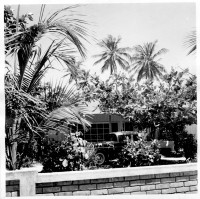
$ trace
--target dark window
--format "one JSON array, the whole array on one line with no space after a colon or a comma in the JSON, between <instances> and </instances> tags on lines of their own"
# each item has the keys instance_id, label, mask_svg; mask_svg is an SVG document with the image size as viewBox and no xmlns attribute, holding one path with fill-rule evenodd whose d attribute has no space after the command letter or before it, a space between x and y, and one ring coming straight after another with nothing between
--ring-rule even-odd
<instances>
[{"instance_id":1,"label":"dark window","mask_svg":"<svg viewBox=\"0 0 200 199\"><path fill-rule=\"evenodd\" d=\"M103 128L103 124L97 124L97 128Z\"/></svg>"},{"instance_id":2,"label":"dark window","mask_svg":"<svg viewBox=\"0 0 200 199\"><path fill-rule=\"evenodd\" d=\"M96 142L103 141L105 138L104 139L105 135L109 134L109 124L100 123L98 124L93 124L92 123L91 128L90 127L86 133L85 131L85 135L84 137L87 141Z\"/></svg>"},{"instance_id":3,"label":"dark window","mask_svg":"<svg viewBox=\"0 0 200 199\"><path fill-rule=\"evenodd\" d=\"M117 132L118 130L118 123L112 123L112 132Z\"/></svg>"},{"instance_id":4,"label":"dark window","mask_svg":"<svg viewBox=\"0 0 200 199\"><path fill-rule=\"evenodd\" d=\"M107 129L104 128L104 134L109 134L109 128Z\"/></svg>"},{"instance_id":5,"label":"dark window","mask_svg":"<svg viewBox=\"0 0 200 199\"><path fill-rule=\"evenodd\" d=\"M109 129L109 124L108 123L104 123L104 129L107 128L105 129Z\"/></svg>"}]
</instances>

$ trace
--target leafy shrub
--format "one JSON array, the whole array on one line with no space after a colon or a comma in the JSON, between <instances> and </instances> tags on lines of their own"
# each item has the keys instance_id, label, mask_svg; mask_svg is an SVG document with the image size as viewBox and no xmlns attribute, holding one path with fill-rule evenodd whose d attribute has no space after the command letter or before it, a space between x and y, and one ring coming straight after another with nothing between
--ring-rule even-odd
<instances>
[{"instance_id":1,"label":"leafy shrub","mask_svg":"<svg viewBox=\"0 0 200 199\"><path fill-rule=\"evenodd\" d=\"M197 141L192 134L188 134L184 137L183 142L183 146L184 154L186 158L187 159L189 160L194 159L196 158L197 150Z\"/></svg>"},{"instance_id":2,"label":"leafy shrub","mask_svg":"<svg viewBox=\"0 0 200 199\"><path fill-rule=\"evenodd\" d=\"M87 142L80 137L80 133L76 132L75 134L67 135L65 140L64 140L60 142L52 140L51 140L47 137L43 140L42 147L42 151L41 162L43 165L43 171L41 172L53 172L66 171L70 171L83 170L85 166L84 165L85 161L89 158L89 155L85 149Z\"/></svg>"},{"instance_id":3,"label":"leafy shrub","mask_svg":"<svg viewBox=\"0 0 200 199\"><path fill-rule=\"evenodd\" d=\"M175 141L175 150L178 152L182 151L183 155L187 158L185 159L195 159L197 152L197 141L194 137L194 135L190 134L185 130L181 131L183 132L177 133Z\"/></svg>"},{"instance_id":4,"label":"leafy shrub","mask_svg":"<svg viewBox=\"0 0 200 199\"><path fill-rule=\"evenodd\" d=\"M116 161L115 167L124 167L131 166L129 167L143 166L147 166L159 164L159 163L161 156L159 152L158 143L157 139L151 142L150 143L144 140L144 138L140 137L138 141L131 142L129 141L125 147L124 147L119 155L118 161Z\"/></svg>"}]
</instances>

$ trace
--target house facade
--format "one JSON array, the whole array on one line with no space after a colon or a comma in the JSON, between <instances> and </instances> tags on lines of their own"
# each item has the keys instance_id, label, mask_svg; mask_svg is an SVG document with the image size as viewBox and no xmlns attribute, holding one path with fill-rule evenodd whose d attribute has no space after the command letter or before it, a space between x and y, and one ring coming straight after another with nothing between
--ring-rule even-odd
<instances>
[{"instance_id":1,"label":"house facade","mask_svg":"<svg viewBox=\"0 0 200 199\"><path fill-rule=\"evenodd\" d=\"M100 142L105 140L106 135L110 134L109 133L109 132L128 131L133 131L135 130L133 126L129 121L124 119L121 115L113 114L99 113L95 113L97 114L92 114L91 117L86 118L91 122L91 127L86 131L84 131L82 126L78 124L74 130L83 132L83 138L88 141L93 142ZM111 124L111 129L109 129L109 124Z\"/></svg>"},{"instance_id":2,"label":"house facade","mask_svg":"<svg viewBox=\"0 0 200 199\"><path fill-rule=\"evenodd\" d=\"M86 130L84 130L82 125L77 125L72 127L72 132L74 132L79 131L83 133L83 139L84 139L90 142L100 142L104 141L109 132L128 131L132 131L136 130L133 126L129 121L124 119L121 115L113 114L99 113L95 113L88 116L87 115L87 119L91 122L91 127ZM197 140L197 124L192 124L194 125L186 126L186 129L189 133L194 135ZM54 131L48 132L50 137L56 140L63 140L64 138L64 134L62 133L56 133L56 135ZM155 131L155 133L152 138L159 138L159 136ZM150 129L146 129L147 132L150 132ZM109 124L111 124L111 129L109 128Z\"/></svg>"},{"instance_id":3,"label":"house facade","mask_svg":"<svg viewBox=\"0 0 200 199\"><path fill-rule=\"evenodd\" d=\"M74 129L74 131L79 131L83 132L83 138L88 141L95 142L100 142L104 140L105 140L106 135L109 134L109 123L111 123L111 132L124 131L132 131L136 130L133 126L129 121L124 119L121 115L114 114L112 115L104 113L94 113L96 114L92 114L91 117L86 118L91 122L91 127L86 131L84 131L82 126L81 125L77 125ZM196 124L192 124L194 125L186 126L186 131L187 129L188 133L193 134L197 139L197 126ZM158 138L160 136L158 135L154 135L154 138ZM149 129L145 130L148 132L151 130Z\"/></svg>"}]
</instances>

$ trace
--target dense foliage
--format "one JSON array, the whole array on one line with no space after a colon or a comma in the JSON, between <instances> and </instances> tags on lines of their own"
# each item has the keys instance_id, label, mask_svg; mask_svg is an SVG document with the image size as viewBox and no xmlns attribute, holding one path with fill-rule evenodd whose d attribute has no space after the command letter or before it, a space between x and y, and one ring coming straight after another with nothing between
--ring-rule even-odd
<instances>
[{"instance_id":1,"label":"dense foliage","mask_svg":"<svg viewBox=\"0 0 200 199\"><path fill-rule=\"evenodd\" d=\"M159 163L161 156L159 152L159 147L158 142L159 141L155 140L150 143L146 141L145 141L143 137L140 137L140 138L138 141L128 142L126 146L124 147L119 155L119 157L115 163L114 166L117 167L127 167L146 166L155 165L159 164Z\"/></svg>"},{"instance_id":2,"label":"dense foliage","mask_svg":"<svg viewBox=\"0 0 200 199\"><path fill-rule=\"evenodd\" d=\"M64 140L60 141L58 141L52 140L47 137L43 139L41 144L42 148L41 161L43 165L43 172L51 172L68 171L83 170L87 164L89 159L90 159L91 154L87 147L87 141L83 140L80 136L81 136L80 132L76 132L76 133L69 135L66 136Z\"/></svg>"},{"instance_id":3,"label":"dense foliage","mask_svg":"<svg viewBox=\"0 0 200 199\"><path fill-rule=\"evenodd\" d=\"M86 113L86 108L82 101L79 97L75 98L73 94L74 89L68 90L62 84L58 85L51 85L47 87L40 84L47 70L53 69L52 63L53 59L64 65L70 74L77 70L74 66L74 55L85 57L85 49L81 40L86 40L87 32L84 21L73 18L75 15L70 15L70 10L78 6L67 7L57 11L44 20L40 17L39 23L29 27L27 19L32 20L32 15L28 14L15 18L12 9L8 6L4 6L4 38L7 69L5 77L6 119L6 152L7 168L11 170L20 168L23 164L23 159L28 156L32 158L26 149L30 149L30 145L34 146L37 141L36 137L41 137L51 129L58 130L57 127L63 128L71 124L79 123L86 127L90 123L83 117ZM41 44L47 36L47 32L51 37L46 50L43 49ZM68 45L73 46L76 50L71 50ZM69 17L65 16L64 11L67 11ZM64 15L60 18L60 13ZM34 151L34 147L31 149Z\"/></svg>"},{"instance_id":4,"label":"dense foliage","mask_svg":"<svg viewBox=\"0 0 200 199\"><path fill-rule=\"evenodd\" d=\"M152 134L149 136L154 138L154 134L158 133L158 139L171 140L175 140L175 150L178 151L182 146L180 145L181 139L180 135L184 135L184 132L186 125L197 124L197 89L196 76L189 74L188 69L178 73L173 68L169 74L164 75L162 82L156 85L152 82L148 81L142 85L131 81L132 79L128 78L124 75L114 75L110 77L110 79L104 82L99 80L98 77L91 77L84 81L81 81L83 90L86 94L88 100L97 100L99 103L99 107L102 112L113 113L119 114L130 121L136 129L150 129Z\"/></svg>"}]
</instances>

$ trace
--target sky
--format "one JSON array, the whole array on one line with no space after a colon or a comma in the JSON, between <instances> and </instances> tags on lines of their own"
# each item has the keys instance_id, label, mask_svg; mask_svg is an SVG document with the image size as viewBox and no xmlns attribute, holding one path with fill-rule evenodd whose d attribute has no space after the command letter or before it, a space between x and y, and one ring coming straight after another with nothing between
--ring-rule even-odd
<instances>
[{"instance_id":1,"label":"sky","mask_svg":"<svg viewBox=\"0 0 200 199\"><path fill-rule=\"evenodd\" d=\"M195 55L191 55L187 56L188 49L183 44L187 36L191 31L196 29L196 12L195 3L189 2L181 3L103 3L93 4L91 3L85 4L76 9L77 13L87 15L82 18L91 24L88 27L89 33L93 34L96 39L88 38L91 44L86 44L87 52L87 59L84 61L83 66L86 70L90 70L91 74L97 73L103 79L107 79L109 75L109 70L101 75L101 68L102 64L93 65L96 59L92 56L101 53L101 48L96 45L97 42L105 38L110 34L116 37L120 36L122 39L119 47L132 47L136 45L142 45L147 42L152 42L158 39L157 48L155 49L167 48L169 52L161 56L162 60L159 62L164 65L167 71L170 71L172 66L178 70L181 68L189 68L191 74L196 74L196 62ZM34 23L38 22L39 15L41 4L33 4L35 5L27 4L20 5L20 14L29 13L29 12L33 13ZM50 5L46 4L44 15L45 16L61 8L69 6L69 4L56 4ZM57 72L48 73L47 78L53 79L62 77L63 73ZM16 11L17 9L16 5L12 5L10 4Z\"/></svg>"}]
</instances>

